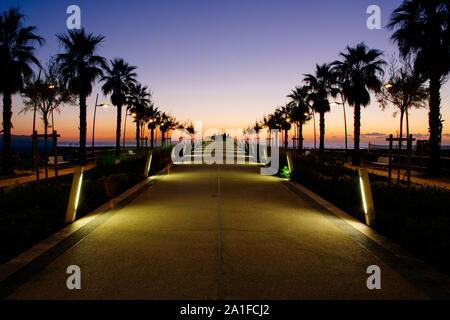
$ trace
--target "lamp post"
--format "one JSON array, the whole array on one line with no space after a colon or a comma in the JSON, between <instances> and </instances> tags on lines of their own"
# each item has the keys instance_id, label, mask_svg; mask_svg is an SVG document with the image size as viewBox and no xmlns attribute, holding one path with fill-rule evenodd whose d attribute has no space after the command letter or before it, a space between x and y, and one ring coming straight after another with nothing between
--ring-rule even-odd
<instances>
[{"instance_id":1,"label":"lamp post","mask_svg":"<svg viewBox=\"0 0 450 320\"><path fill-rule=\"evenodd\" d=\"M106 108L109 105L105 103L101 104L98 104L98 95L97 93L96 98L94 111L93 124L92 141L92 149L94 146L95 128L96 116L96 112L97 106L101 106Z\"/></svg>"},{"instance_id":2,"label":"lamp post","mask_svg":"<svg viewBox=\"0 0 450 320\"><path fill-rule=\"evenodd\" d=\"M161 123L160 127L161 135L161 147L163 147L164 146L164 142L166 138L164 137L164 133L166 133L166 128L165 128L168 122L169 121L165 120Z\"/></svg>"},{"instance_id":3,"label":"lamp post","mask_svg":"<svg viewBox=\"0 0 450 320\"><path fill-rule=\"evenodd\" d=\"M136 112L130 113L129 114L127 109L126 111L124 123L124 127L123 144L123 150L125 150L125 140L126 128L126 124L127 116L129 116L129 115L133 117L134 118L136 118L137 115Z\"/></svg>"},{"instance_id":4,"label":"lamp post","mask_svg":"<svg viewBox=\"0 0 450 320\"><path fill-rule=\"evenodd\" d=\"M347 125L346 118L345 103L343 102L341 103L339 102L334 101L329 104L331 105L342 105L343 107L344 120L345 136L345 150L347 153Z\"/></svg>"},{"instance_id":5,"label":"lamp post","mask_svg":"<svg viewBox=\"0 0 450 320\"><path fill-rule=\"evenodd\" d=\"M149 123L148 127L150 128L151 132L151 148L152 150L154 146L153 142L154 136L154 125L155 127L154 123L155 121L152 117L150 120L149 118Z\"/></svg>"},{"instance_id":6,"label":"lamp post","mask_svg":"<svg viewBox=\"0 0 450 320\"><path fill-rule=\"evenodd\" d=\"M287 126L286 124L285 137L285 147L287 151L288 148L288 142L289 144L288 137L288 128L290 124L291 120L288 116L286 119Z\"/></svg>"},{"instance_id":7,"label":"lamp post","mask_svg":"<svg viewBox=\"0 0 450 320\"><path fill-rule=\"evenodd\" d=\"M54 112L53 107L51 112L52 122L52 131L56 130L54 128L54 115L52 114L54 114L53 110ZM52 83L51 82L48 86L49 89L54 90L56 87L56 85Z\"/></svg>"}]
</instances>

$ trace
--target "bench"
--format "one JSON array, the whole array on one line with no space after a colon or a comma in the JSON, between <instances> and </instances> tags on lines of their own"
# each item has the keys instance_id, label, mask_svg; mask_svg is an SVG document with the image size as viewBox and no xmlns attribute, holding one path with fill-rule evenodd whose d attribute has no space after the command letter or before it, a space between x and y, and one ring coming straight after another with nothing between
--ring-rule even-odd
<instances>
[{"instance_id":1,"label":"bench","mask_svg":"<svg viewBox=\"0 0 450 320\"><path fill-rule=\"evenodd\" d=\"M371 164L384 166L388 166L389 164L389 157L385 157L382 156L378 157L378 158L376 162L371 162Z\"/></svg>"},{"instance_id":2,"label":"bench","mask_svg":"<svg viewBox=\"0 0 450 320\"><path fill-rule=\"evenodd\" d=\"M69 161L65 161L63 157L64 156L57 156L56 160L57 160L58 165L65 164L69 163ZM48 164L52 166L56 165L55 164L55 158L54 156L50 156L48 159Z\"/></svg>"}]
</instances>

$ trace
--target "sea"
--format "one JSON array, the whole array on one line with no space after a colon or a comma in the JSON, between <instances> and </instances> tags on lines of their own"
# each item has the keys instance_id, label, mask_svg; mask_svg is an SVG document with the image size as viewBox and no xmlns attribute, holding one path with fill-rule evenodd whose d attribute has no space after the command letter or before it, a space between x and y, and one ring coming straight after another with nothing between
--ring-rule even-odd
<instances>
[{"instance_id":1,"label":"sea","mask_svg":"<svg viewBox=\"0 0 450 320\"><path fill-rule=\"evenodd\" d=\"M12 138L12 153L20 153L26 155L30 155L32 151L32 140L30 136L18 136L14 135ZM325 149L345 150L345 142L325 142ZM95 141L95 147L103 148L108 147L115 148L115 141ZM58 147L78 147L79 145L78 141L58 141ZM376 144L370 143L370 149L387 149L389 148L388 144ZM314 142L310 142L304 141L304 149L315 149ZM125 142L125 147L134 147L136 141L130 140ZM361 142L359 147L363 150L369 148L369 142ZM44 139L40 137L38 145L41 152L44 148ZM51 136L48 139L48 146L49 152L51 152L53 143ZM0 154L3 148L3 138L0 134ZM450 150L450 145L446 144L441 146L441 149L446 150ZM353 149L353 143L348 142L348 147L349 150ZM156 146L161 146L161 140L156 141ZM290 148L294 148L292 141L288 144ZM91 147L91 141L87 141L87 147ZM318 140L316 143L316 148L320 147ZM284 146L283 145L280 141L280 146Z\"/></svg>"}]
</instances>

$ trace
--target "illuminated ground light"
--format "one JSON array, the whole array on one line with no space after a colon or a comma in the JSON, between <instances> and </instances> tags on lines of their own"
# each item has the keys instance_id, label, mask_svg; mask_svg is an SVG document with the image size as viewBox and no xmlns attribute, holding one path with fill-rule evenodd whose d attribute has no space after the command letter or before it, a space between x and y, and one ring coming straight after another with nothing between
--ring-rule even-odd
<instances>
[{"instance_id":1,"label":"illuminated ground light","mask_svg":"<svg viewBox=\"0 0 450 320\"><path fill-rule=\"evenodd\" d=\"M360 180L360 184L362 199L365 215L366 214L368 213L366 201L365 196L363 181L361 177L358 179Z\"/></svg>"},{"instance_id":2,"label":"illuminated ground light","mask_svg":"<svg viewBox=\"0 0 450 320\"><path fill-rule=\"evenodd\" d=\"M72 185L70 193L68 206L67 209L65 222L70 223L74 221L76 216L76 212L78 207L81 191L83 176L83 166L76 166L74 170L73 177Z\"/></svg>"},{"instance_id":3,"label":"illuminated ground light","mask_svg":"<svg viewBox=\"0 0 450 320\"><path fill-rule=\"evenodd\" d=\"M292 158L291 153L288 151L286 154L288 167L289 171L289 173L292 173L293 169Z\"/></svg>"},{"instance_id":4,"label":"illuminated ground light","mask_svg":"<svg viewBox=\"0 0 450 320\"><path fill-rule=\"evenodd\" d=\"M147 158L144 174L145 177L148 177L151 165L152 159L152 152L149 152L147 156Z\"/></svg>"},{"instance_id":5,"label":"illuminated ground light","mask_svg":"<svg viewBox=\"0 0 450 320\"><path fill-rule=\"evenodd\" d=\"M79 179L79 180L76 196L75 206L75 210L77 210L80 196L81 189L83 176L83 173L82 173Z\"/></svg>"},{"instance_id":6,"label":"illuminated ground light","mask_svg":"<svg viewBox=\"0 0 450 320\"><path fill-rule=\"evenodd\" d=\"M359 169L359 180L361 192L362 202L366 220L366 224L370 226L372 222L371 219L371 213L374 209L374 207L371 189L369 177L367 169Z\"/></svg>"}]
</instances>

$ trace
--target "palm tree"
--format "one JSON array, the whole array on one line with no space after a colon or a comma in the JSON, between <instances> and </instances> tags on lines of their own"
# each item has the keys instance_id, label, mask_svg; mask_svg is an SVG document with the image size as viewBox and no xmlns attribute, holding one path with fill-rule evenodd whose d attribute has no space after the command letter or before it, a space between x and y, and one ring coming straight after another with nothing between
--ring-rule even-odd
<instances>
[{"instance_id":1,"label":"palm tree","mask_svg":"<svg viewBox=\"0 0 450 320\"><path fill-rule=\"evenodd\" d=\"M104 37L100 35L87 34L84 29L78 30L69 30L67 34L60 34L56 36L65 49L65 53L57 55L58 68L63 78L65 83L74 94L78 95L80 112L79 116L80 120L80 135L79 160L80 164L86 164L86 132L87 128L86 117L86 113L87 109L86 100L92 91L92 84L99 78L103 76L103 70L106 66L106 62L104 58L95 54L99 44L103 41Z\"/></svg>"},{"instance_id":2,"label":"palm tree","mask_svg":"<svg viewBox=\"0 0 450 320\"><path fill-rule=\"evenodd\" d=\"M161 131L161 146L165 145L164 144L164 136L165 130L164 126L165 124L168 120L169 116L164 112L162 112L160 116L159 123L158 123L160 131Z\"/></svg>"},{"instance_id":3,"label":"palm tree","mask_svg":"<svg viewBox=\"0 0 450 320\"><path fill-rule=\"evenodd\" d=\"M25 106L21 112L25 113L29 111L38 111L41 115L44 126L44 147L45 157L47 157L48 131L50 121L49 116L53 117L54 111L59 111L60 106L65 103L75 103L72 95L64 86L63 82L57 71L57 66L55 60L50 60L47 67L47 70L44 70L44 79L42 80L39 75L38 77L33 77L25 81L25 86L21 92ZM48 178L47 161L45 164L45 177ZM52 120L52 130L54 130L54 125Z\"/></svg>"},{"instance_id":4,"label":"palm tree","mask_svg":"<svg viewBox=\"0 0 450 320\"><path fill-rule=\"evenodd\" d=\"M388 29L395 30L391 37L398 45L401 54L404 58L410 55L415 55L415 70L424 77L429 80L429 127L430 135L429 139L431 155L430 170L433 173L437 173L440 169L441 165L440 160L440 137L441 133L440 102L440 90L450 70L450 53L449 49L450 41L449 25L450 17L448 0L406 0L392 13Z\"/></svg>"},{"instance_id":5,"label":"palm tree","mask_svg":"<svg viewBox=\"0 0 450 320\"><path fill-rule=\"evenodd\" d=\"M134 114L134 121L136 125L136 146L139 151L140 147L140 136L141 136L140 132L141 126L145 119L146 114L146 110L151 104L150 97L151 99L151 94L148 90L148 86L143 86L140 83L136 84L131 84L127 103L129 104L131 113Z\"/></svg>"},{"instance_id":6,"label":"palm tree","mask_svg":"<svg viewBox=\"0 0 450 320\"><path fill-rule=\"evenodd\" d=\"M154 131L159 124L160 123L161 111L156 107L152 104L151 108L148 112L148 118L149 116L148 123L148 129L150 130L151 134L151 149L155 148L154 147Z\"/></svg>"},{"instance_id":7,"label":"palm tree","mask_svg":"<svg viewBox=\"0 0 450 320\"><path fill-rule=\"evenodd\" d=\"M270 114L268 115L263 117L262 123L263 127L267 128L267 129L269 132L269 137L270 145L272 145L272 130L280 129L278 124L277 121L275 114Z\"/></svg>"},{"instance_id":8,"label":"palm tree","mask_svg":"<svg viewBox=\"0 0 450 320\"><path fill-rule=\"evenodd\" d=\"M137 68L135 66L131 66L122 59L118 58L110 61L111 67L107 66L105 67L106 75L102 77L101 81L105 81L102 87L103 94L107 95L111 93L111 103L117 107L116 143L116 157L118 158L120 154L121 121L122 113L122 106L126 103L126 99L132 85L136 83L136 73L132 72Z\"/></svg>"},{"instance_id":9,"label":"palm tree","mask_svg":"<svg viewBox=\"0 0 450 320\"><path fill-rule=\"evenodd\" d=\"M309 92L309 100L313 102L312 108L320 115L319 125L320 129L320 145L319 149L322 153L324 149L325 129L325 113L330 111L330 104L328 98L330 95L334 97L338 94L338 89L333 85L335 84L334 75L329 64L316 65L315 75L309 74L305 75L304 81Z\"/></svg>"},{"instance_id":10,"label":"palm tree","mask_svg":"<svg viewBox=\"0 0 450 320\"><path fill-rule=\"evenodd\" d=\"M341 52L340 55L344 61L336 61L332 63L333 67L333 71L341 84L342 90L341 92L347 102L354 107L354 147L352 165L360 165L360 155L359 151L360 139L360 130L361 106L366 106L371 102L370 91L377 93L381 90L382 83L379 76L384 74L382 67L386 62L380 58L382 51L374 49L369 49L364 43L360 43L355 47L351 47L347 46L345 53Z\"/></svg>"},{"instance_id":11,"label":"palm tree","mask_svg":"<svg viewBox=\"0 0 450 320\"><path fill-rule=\"evenodd\" d=\"M14 174L12 163L11 141L12 95L19 91L23 88L24 80L30 77L33 73L30 65L33 64L40 67L39 61L34 55L35 45L43 45L44 39L35 34L36 27L32 26L23 26L24 15L14 8L3 12L0 18L0 91L3 95L3 120L4 162L3 171L5 175L9 175Z\"/></svg>"},{"instance_id":12,"label":"palm tree","mask_svg":"<svg viewBox=\"0 0 450 320\"><path fill-rule=\"evenodd\" d=\"M166 132L168 134L170 130L174 129L178 126L178 122L171 116L164 112L161 114L159 128L160 126L162 144L163 146L166 138L165 136Z\"/></svg>"},{"instance_id":13,"label":"palm tree","mask_svg":"<svg viewBox=\"0 0 450 320\"><path fill-rule=\"evenodd\" d=\"M195 128L193 123L191 122L193 121L188 121L182 125L182 128L186 130L190 135L191 137L192 142L195 134Z\"/></svg>"},{"instance_id":14,"label":"palm tree","mask_svg":"<svg viewBox=\"0 0 450 320\"><path fill-rule=\"evenodd\" d=\"M255 131L257 139L256 148L257 162L259 162L259 150L260 138L259 133L263 128L263 124L260 122L256 120L253 126L252 127L253 130Z\"/></svg>"},{"instance_id":15,"label":"palm tree","mask_svg":"<svg viewBox=\"0 0 450 320\"><path fill-rule=\"evenodd\" d=\"M293 122L297 124L298 134L298 149L301 153L303 149L303 124L304 124L311 119L310 111L310 107L308 97L308 87L304 86L300 87L296 87L287 97L292 99L295 104L291 114L291 118Z\"/></svg>"},{"instance_id":16,"label":"palm tree","mask_svg":"<svg viewBox=\"0 0 450 320\"><path fill-rule=\"evenodd\" d=\"M280 129L285 131L284 144L286 150L288 147L288 133L292 126L290 116L291 112L292 104L287 104L287 105L277 108L274 114L275 121L276 121Z\"/></svg>"},{"instance_id":17,"label":"palm tree","mask_svg":"<svg viewBox=\"0 0 450 320\"><path fill-rule=\"evenodd\" d=\"M189 134L191 143L192 146L194 142L195 133L196 133L194 125L192 121L187 121L179 125L178 128L186 130Z\"/></svg>"}]
</instances>

